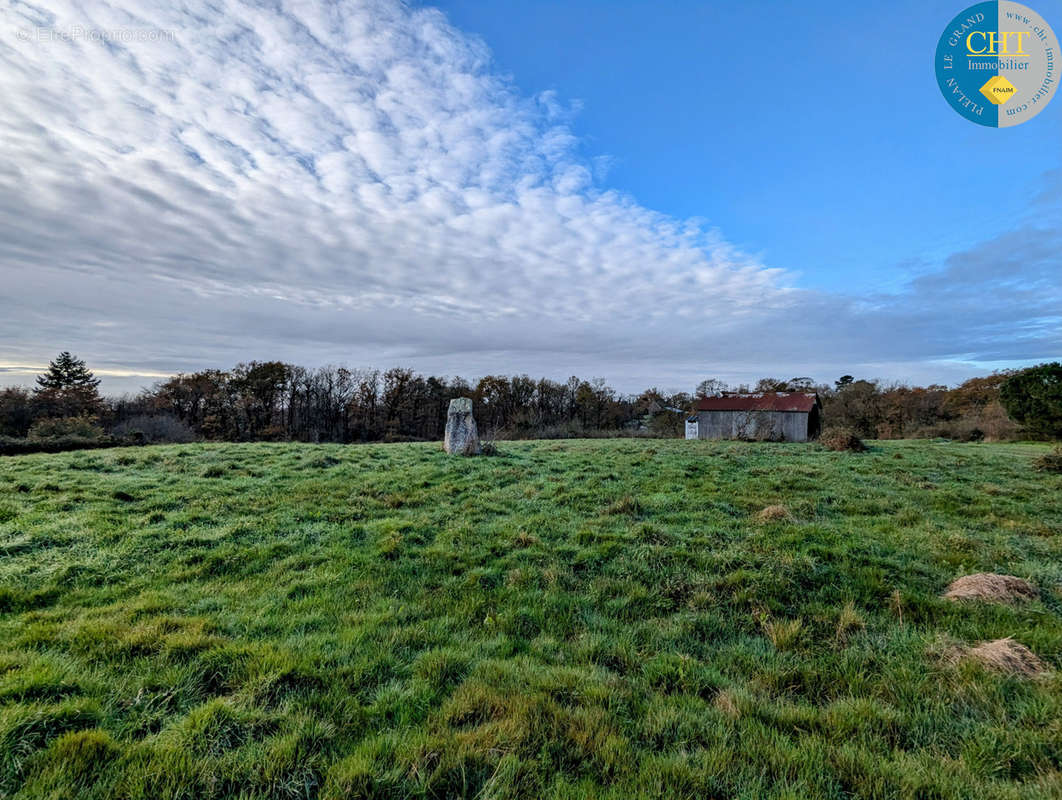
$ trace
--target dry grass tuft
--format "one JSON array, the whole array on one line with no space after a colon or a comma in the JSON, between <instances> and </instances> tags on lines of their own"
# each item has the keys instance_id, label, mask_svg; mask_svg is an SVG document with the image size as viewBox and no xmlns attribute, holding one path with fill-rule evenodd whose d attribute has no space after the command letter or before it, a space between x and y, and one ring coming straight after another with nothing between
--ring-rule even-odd
<instances>
[{"instance_id":1,"label":"dry grass tuft","mask_svg":"<svg viewBox=\"0 0 1062 800\"><path fill-rule=\"evenodd\" d=\"M819 443L828 450L837 451L862 452L867 450L866 446L855 432L846 428L835 428L824 431L820 436Z\"/></svg>"},{"instance_id":2,"label":"dry grass tuft","mask_svg":"<svg viewBox=\"0 0 1062 800\"><path fill-rule=\"evenodd\" d=\"M984 642L968 650L966 655L993 670L1021 677L1034 677L1046 672L1046 666L1034 653L1023 645L1009 638Z\"/></svg>"},{"instance_id":3,"label":"dry grass tuft","mask_svg":"<svg viewBox=\"0 0 1062 800\"><path fill-rule=\"evenodd\" d=\"M611 515L622 515L635 516L641 513L642 507L637 499L629 495L625 495L612 503L605 509L605 513Z\"/></svg>"},{"instance_id":4,"label":"dry grass tuft","mask_svg":"<svg viewBox=\"0 0 1062 800\"><path fill-rule=\"evenodd\" d=\"M895 589L890 596L889 601L889 608L892 614L897 617L900 625L903 625L903 599L899 590Z\"/></svg>"},{"instance_id":5,"label":"dry grass tuft","mask_svg":"<svg viewBox=\"0 0 1062 800\"><path fill-rule=\"evenodd\" d=\"M527 548L539 543L539 538L525 531L521 531L512 539L513 546L519 548Z\"/></svg>"},{"instance_id":6,"label":"dry grass tuft","mask_svg":"<svg viewBox=\"0 0 1062 800\"><path fill-rule=\"evenodd\" d=\"M713 702L716 709L730 719L735 720L741 717L741 711L736 698L730 691L722 690L716 694Z\"/></svg>"},{"instance_id":7,"label":"dry grass tuft","mask_svg":"<svg viewBox=\"0 0 1062 800\"><path fill-rule=\"evenodd\" d=\"M853 601L848 601L840 611L836 631L836 635L837 639L843 641L847 639L850 634L865 627L865 622L862 616L856 608Z\"/></svg>"},{"instance_id":8,"label":"dry grass tuft","mask_svg":"<svg viewBox=\"0 0 1062 800\"><path fill-rule=\"evenodd\" d=\"M793 518L788 509L783 505L771 505L766 507L756 514L757 521L763 523L777 521L791 521Z\"/></svg>"},{"instance_id":9,"label":"dry grass tuft","mask_svg":"<svg viewBox=\"0 0 1062 800\"><path fill-rule=\"evenodd\" d=\"M803 622L800 618L789 620L777 620L765 619L762 623L765 634L777 650L785 650L793 648L799 641L803 632Z\"/></svg>"},{"instance_id":10,"label":"dry grass tuft","mask_svg":"<svg viewBox=\"0 0 1062 800\"><path fill-rule=\"evenodd\" d=\"M1024 579L1013 576L991 573L979 573L961 577L949 585L944 597L951 600L976 599L994 602L1010 603L1038 599L1039 590L1032 584Z\"/></svg>"}]
</instances>

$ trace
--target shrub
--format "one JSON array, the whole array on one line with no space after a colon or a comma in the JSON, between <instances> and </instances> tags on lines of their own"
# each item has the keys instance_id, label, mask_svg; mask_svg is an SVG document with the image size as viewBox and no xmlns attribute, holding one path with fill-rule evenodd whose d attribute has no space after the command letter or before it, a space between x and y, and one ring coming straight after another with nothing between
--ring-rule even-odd
<instances>
[{"instance_id":1,"label":"shrub","mask_svg":"<svg viewBox=\"0 0 1062 800\"><path fill-rule=\"evenodd\" d=\"M853 430L846 428L831 428L822 433L819 441L827 450L837 451L863 452L868 448Z\"/></svg>"},{"instance_id":2,"label":"shrub","mask_svg":"<svg viewBox=\"0 0 1062 800\"><path fill-rule=\"evenodd\" d=\"M85 449L93 449L106 448L118 446L118 442L110 437L96 438L86 438L71 436L63 437L39 439L0 437L0 455L18 455L34 453L57 453Z\"/></svg>"},{"instance_id":3,"label":"shrub","mask_svg":"<svg viewBox=\"0 0 1062 800\"><path fill-rule=\"evenodd\" d=\"M975 441L1003 441L1018 438L1019 426L1007 416L1006 411L999 402L992 402L984 407L954 419L916 426L905 430L903 435L907 438L945 438L950 440L966 442Z\"/></svg>"},{"instance_id":4,"label":"shrub","mask_svg":"<svg viewBox=\"0 0 1062 800\"><path fill-rule=\"evenodd\" d=\"M148 443L189 443L197 438L193 430L181 420L171 414L145 415L132 417L115 425L111 430L112 436Z\"/></svg>"},{"instance_id":5,"label":"shrub","mask_svg":"<svg viewBox=\"0 0 1062 800\"><path fill-rule=\"evenodd\" d=\"M104 438L104 431L96 423L96 418L88 416L47 418L36 421L29 429L28 438L32 440L46 440L51 439L74 438L91 440Z\"/></svg>"},{"instance_id":6,"label":"shrub","mask_svg":"<svg viewBox=\"0 0 1062 800\"><path fill-rule=\"evenodd\" d=\"M1000 387L1000 398L1008 413L1030 433L1048 438L1062 437L1062 363L1055 362L1026 369L1008 378Z\"/></svg>"},{"instance_id":7,"label":"shrub","mask_svg":"<svg viewBox=\"0 0 1062 800\"><path fill-rule=\"evenodd\" d=\"M10 436L21 437L26 435L34 417L34 409L31 396L28 390L20 387L11 387L0 390L0 434Z\"/></svg>"},{"instance_id":8,"label":"shrub","mask_svg":"<svg viewBox=\"0 0 1062 800\"><path fill-rule=\"evenodd\" d=\"M978 428L984 432L984 438L988 441L1001 441L1015 438L1019 427L1014 421L1010 419L1001 403L997 401L993 401L977 412L974 416Z\"/></svg>"}]
</instances>

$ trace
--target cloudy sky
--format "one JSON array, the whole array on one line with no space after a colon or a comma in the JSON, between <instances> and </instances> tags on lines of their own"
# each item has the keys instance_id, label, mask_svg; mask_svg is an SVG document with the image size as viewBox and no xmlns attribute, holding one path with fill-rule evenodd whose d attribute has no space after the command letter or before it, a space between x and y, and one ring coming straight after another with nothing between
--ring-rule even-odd
<instances>
[{"instance_id":1,"label":"cloudy sky","mask_svg":"<svg viewBox=\"0 0 1062 800\"><path fill-rule=\"evenodd\" d=\"M24 383L61 348L85 357L111 392L133 390L170 373L273 357L306 365L393 366L474 377L491 372L602 376L624 391L652 385L686 390L705 375L737 380L804 374L829 381L844 373L918 382L952 382L990 369L1062 358L1062 99L1017 129L981 129L954 113L940 96L931 69L936 39L960 7L941 2L892 3L889 17L842 2L814 16L776 3L586 2L456 0L437 6L381 0L272 2L129 0L121 3L9 0L0 11L0 383ZM1057 2L1038 9L1059 31L1062 19Z\"/></svg>"}]
</instances>

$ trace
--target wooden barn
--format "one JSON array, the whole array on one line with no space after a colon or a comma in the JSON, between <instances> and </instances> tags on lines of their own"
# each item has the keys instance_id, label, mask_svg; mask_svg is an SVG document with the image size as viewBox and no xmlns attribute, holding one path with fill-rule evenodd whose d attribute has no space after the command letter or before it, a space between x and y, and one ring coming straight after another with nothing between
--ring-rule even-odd
<instances>
[{"instance_id":1,"label":"wooden barn","mask_svg":"<svg viewBox=\"0 0 1062 800\"><path fill-rule=\"evenodd\" d=\"M816 438L821 430L821 405L817 394L796 392L782 393L728 393L701 398L697 404L695 413L686 420L686 439L737 439L803 442Z\"/></svg>"}]
</instances>

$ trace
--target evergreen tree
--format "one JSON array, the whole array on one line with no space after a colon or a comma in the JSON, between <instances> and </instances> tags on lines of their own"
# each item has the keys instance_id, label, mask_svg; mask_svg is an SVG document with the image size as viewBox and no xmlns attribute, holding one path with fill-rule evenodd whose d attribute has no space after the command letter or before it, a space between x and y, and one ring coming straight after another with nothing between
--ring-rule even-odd
<instances>
[{"instance_id":1,"label":"evergreen tree","mask_svg":"<svg viewBox=\"0 0 1062 800\"><path fill-rule=\"evenodd\" d=\"M1043 364L1023 370L1007 378L1000 387L1000 399L1010 416L1032 434L1049 438L1062 438L1062 363L1055 362Z\"/></svg>"},{"instance_id":2,"label":"evergreen tree","mask_svg":"<svg viewBox=\"0 0 1062 800\"><path fill-rule=\"evenodd\" d=\"M94 415L100 411L101 399L98 392L99 380L95 378L83 360L77 358L65 350L50 363L47 371L36 378L35 400L45 416L69 417L73 416Z\"/></svg>"}]
</instances>

